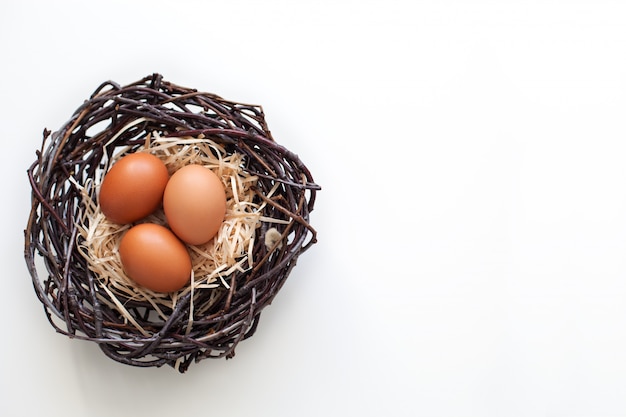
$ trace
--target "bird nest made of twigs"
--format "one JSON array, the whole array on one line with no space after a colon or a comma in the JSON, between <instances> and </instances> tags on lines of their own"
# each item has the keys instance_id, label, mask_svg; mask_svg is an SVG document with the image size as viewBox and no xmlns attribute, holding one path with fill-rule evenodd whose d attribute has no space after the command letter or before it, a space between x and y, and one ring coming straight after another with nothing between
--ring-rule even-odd
<instances>
[{"instance_id":1,"label":"bird nest made of twigs","mask_svg":"<svg viewBox=\"0 0 626 417\"><path fill-rule=\"evenodd\" d=\"M101 84L60 129L54 132L45 129L42 147L27 173L32 190L32 206L25 233L25 257L35 290L49 321L58 332L74 338L96 342L107 356L121 363L144 367L169 365L184 373L192 363L206 358L233 357L238 343L254 334L263 308L270 304L294 267L299 255L316 243L316 232L308 220L319 188L301 159L273 139L260 106L237 103L165 81L158 73L125 86L109 81ZM185 245L193 265L188 284L178 291L161 293L142 287L126 276L118 251L121 239L131 226L112 223L103 215L98 202L99 187L110 167L123 156L139 152L151 153L163 161L170 175L185 165L198 164L211 169L221 180L226 193L226 214L217 235L206 244ZM148 222L169 226L161 208L136 223Z\"/></svg>"}]
</instances>

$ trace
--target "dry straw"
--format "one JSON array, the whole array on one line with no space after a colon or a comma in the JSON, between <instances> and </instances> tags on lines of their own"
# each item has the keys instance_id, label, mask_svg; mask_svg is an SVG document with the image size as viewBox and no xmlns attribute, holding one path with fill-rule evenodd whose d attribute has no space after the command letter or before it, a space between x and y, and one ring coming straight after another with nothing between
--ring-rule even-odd
<instances>
[{"instance_id":1,"label":"dry straw","mask_svg":"<svg viewBox=\"0 0 626 417\"><path fill-rule=\"evenodd\" d=\"M155 74L123 87L113 82L103 83L62 128L55 132L45 131L42 147L28 172L33 199L25 235L25 256L35 289L50 322L57 331L72 337L96 342L107 356L122 363L142 367L169 365L184 373L191 363L210 357L233 357L237 343L255 334L262 308L270 304L294 267L299 255L316 242L316 232L308 222L319 187L299 157L276 143L269 132L261 107L231 102L214 95L175 85ZM216 238L202 246L188 246L193 262L192 284L176 293L160 294L137 286L124 275L117 252L120 239L128 227L110 224L97 206L97 189L108 168L120 157L131 152L150 152L163 160L171 173L186 164L197 163L212 169L222 180L227 191L227 216ZM166 224L163 213L158 211L142 221Z\"/></svg>"}]
</instances>

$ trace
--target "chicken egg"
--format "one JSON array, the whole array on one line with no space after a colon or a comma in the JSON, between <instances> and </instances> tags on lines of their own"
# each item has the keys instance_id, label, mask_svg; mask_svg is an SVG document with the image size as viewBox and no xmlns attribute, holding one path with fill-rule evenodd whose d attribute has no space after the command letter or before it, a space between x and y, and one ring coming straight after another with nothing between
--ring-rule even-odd
<instances>
[{"instance_id":1,"label":"chicken egg","mask_svg":"<svg viewBox=\"0 0 626 417\"><path fill-rule=\"evenodd\" d=\"M219 177L212 170L197 164L185 165L174 173L167 184L163 198L163 210L170 228L180 239L189 244L196 245L208 242L219 230L224 220L226 209L226 196L224 187Z\"/></svg>"},{"instance_id":2,"label":"chicken egg","mask_svg":"<svg viewBox=\"0 0 626 417\"><path fill-rule=\"evenodd\" d=\"M180 289L190 283L192 264L189 254L185 246L170 230L163 226L151 223L142 223L132 227L125 233L120 242L119 249L120 260L127 276L140 285L156 292L172 292Z\"/></svg>"},{"instance_id":3,"label":"chicken egg","mask_svg":"<svg viewBox=\"0 0 626 417\"><path fill-rule=\"evenodd\" d=\"M139 220L155 211L161 205L163 195L169 176L165 164L157 157L151 154L143 152L136 152L120 158L110 169L106 174L101 185L99 195L99 204L104 215L112 222L120 224L127 224Z\"/></svg>"}]
</instances>

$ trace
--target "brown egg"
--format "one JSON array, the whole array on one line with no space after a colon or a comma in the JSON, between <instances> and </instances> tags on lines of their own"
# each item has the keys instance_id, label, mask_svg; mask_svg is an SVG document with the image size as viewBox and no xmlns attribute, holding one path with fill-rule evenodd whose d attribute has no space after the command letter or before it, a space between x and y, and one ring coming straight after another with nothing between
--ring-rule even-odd
<instances>
[{"instance_id":1,"label":"brown egg","mask_svg":"<svg viewBox=\"0 0 626 417\"><path fill-rule=\"evenodd\" d=\"M150 223L145 223L134 226L127 231L120 242L119 253L123 268L128 277L140 285L156 292L172 292L180 289L190 283L192 265L190 257L185 246L170 230L163 226Z\"/></svg>"},{"instance_id":2,"label":"brown egg","mask_svg":"<svg viewBox=\"0 0 626 417\"><path fill-rule=\"evenodd\" d=\"M165 187L169 178L167 168L159 158L151 154L143 152L129 154L121 158L112 166L103 179L99 194L99 202L101 210L110 221L120 224L132 223L150 214L158 208L161 203Z\"/></svg>"},{"instance_id":3,"label":"brown egg","mask_svg":"<svg viewBox=\"0 0 626 417\"><path fill-rule=\"evenodd\" d=\"M182 167L172 175L166 187L163 198L163 209L169 225L174 233L182 240L189 244L196 245L205 243L215 236L223 222L226 210L226 197L224 187L219 177L209 169L199 165L192 164Z\"/></svg>"}]
</instances>

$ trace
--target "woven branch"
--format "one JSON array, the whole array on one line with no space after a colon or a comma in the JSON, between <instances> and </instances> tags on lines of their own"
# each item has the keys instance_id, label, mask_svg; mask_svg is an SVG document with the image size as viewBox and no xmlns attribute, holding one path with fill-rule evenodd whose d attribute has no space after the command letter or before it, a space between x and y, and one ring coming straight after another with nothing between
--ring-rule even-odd
<instances>
[{"instance_id":1,"label":"woven branch","mask_svg":"<svg viewBox=\"0 0 626 417\"><path fill-rule=\"evenodd\" d=\"M238 343L254 334L263 308L271 303L295 265L299 255L316 243L316 231L309 223L309 216L314 206L316 193L320 188L298 156L276 143L269 130L261 107L227 101L213 94L200 92L165 81L158 73L125 86L105 81L75 112L68 122L55 132L44 130L42 148L27 173L32 190L32 206L25 233L25 256L36 294L42 303L49 321L57 331L70 337L96 342L108 357L125 364L144 367L169 365L184 373L192 363L207 358L233 357ZM228 277L229 287L197 289L183 294L171 308L156 313L152 303L131 297L119 300L144 333L113 307L114 302L78 248L83 242L78 229L78 220L83 212L82 191L103 176L111 160L120 152L133 152L145 144L146 137L152 134L168 137L185 137L208 138L231 152L243 155L243 170L259 178L254 189L257 201L263 206L262 218L279 219L277 224L261 223L256 232L261 237L271 228L277 228L281 236L271 248L267 246L262 238L254 239L253 255L254 265L245 271L235 271Z\"/></svg>"}]
</instances>

